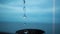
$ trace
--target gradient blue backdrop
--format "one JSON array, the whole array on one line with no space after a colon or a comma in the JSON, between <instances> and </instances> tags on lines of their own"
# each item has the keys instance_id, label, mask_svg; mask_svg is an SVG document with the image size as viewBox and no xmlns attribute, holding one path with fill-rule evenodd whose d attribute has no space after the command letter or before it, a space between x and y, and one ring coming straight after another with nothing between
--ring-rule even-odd
<instances>
[{"instance_id":1,"label":"gradient blue backdrop","mask_svg":"<svg viewBox=\"0 0 60 34\"><path fill-rule=\"evenodd\" d=\"M26 0L26 5L25 3L26 9L26 13L27 17L25 20L23 17L24 12L23 9L23 0L0 0L0 31L2 32L6 32L15 33L15 31L22 29L27 29L25 28L30 29L30 28L33 29L40 29L45 31L45 34L52 34L53 32L52 33L52 29L53 23L52 25L53 20L52 22L53 14L53 0ZM60 21L59 23L60 18L59 20L60 17L59 12L60 5L59 7L59 0L56 0L56 26L56 32L54 33L59 34L59 27L58 28L57 26L60 26L59 25ZM26 23L26 25L23 24Z\"/></svg>"}]
</instances>

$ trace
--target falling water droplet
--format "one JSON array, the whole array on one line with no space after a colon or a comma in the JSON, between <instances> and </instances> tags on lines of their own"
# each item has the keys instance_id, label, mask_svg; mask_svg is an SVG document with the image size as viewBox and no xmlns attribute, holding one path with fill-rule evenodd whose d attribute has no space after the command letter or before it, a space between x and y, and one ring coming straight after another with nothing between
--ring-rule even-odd
<instances>
[{"instance_id":1,"label":"falling water droplet","mask_svg":"<svg viewBox=\"0 0 60 34\"><path fill-rule=\"evenodd\" d=\"M27 18L26 14L24 14L23 18Z\"/></svg>"},{"instance_id":2,"label":"falling water droplet","mask_svg":"<svg viewBox=\"0 0 60 34\"><path fill-rule=\"evenodd\" d=\"M25 0L23 0L24 4L23 8L24 12L23 18L24 18L28 17L26 15L26 9L25 11L26 7L25 4Z\"/></svg>"}]
</instances>

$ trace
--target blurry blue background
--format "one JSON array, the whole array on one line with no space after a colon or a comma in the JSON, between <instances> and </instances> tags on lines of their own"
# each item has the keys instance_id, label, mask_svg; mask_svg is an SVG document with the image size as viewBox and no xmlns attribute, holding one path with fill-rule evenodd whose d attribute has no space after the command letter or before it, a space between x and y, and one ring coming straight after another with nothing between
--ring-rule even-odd
<instances>
[{"instance_id":1,"label":"blurry blue background","mask_svg":"<svg viewBox=\"0 0 60 34\"><path fill-rule=\"evenodd\" d=\"M26 0L26 5L25 3L26 9L26 13L27 17L25 20L23 17L24 12L23 9L23 0L0 0L0 31L2 32L6 32L15 33L15 31L22 29L31 29L29 28L34 29L39 29L44 30L46 34L52 34L53 33L52 31L52 27L53 23L52 25L53 20L52 22L53 14L53 0ZM59 0L56 0L56 29L56 34L60 34L59 33L58 29L59 31L59 27L58 28L57 26L59 26L59 20L60 20L59 17L60 17L59 14ZM26 25L23 24L26 23Z\"/></svg>"},{"instance_id":2,"label":"blurry blue background","mask_svg":"<svg viewBox=\"0 0 60 34\"><path fill-rule=\"evenodd\" d=\"M56 10L55 17L56 21L55 19L56 25L55 30L56 28L56 34L60 34L60 3L59 5L60 1L60 0L56 0Z\"/></svg>"}]
</instances>

